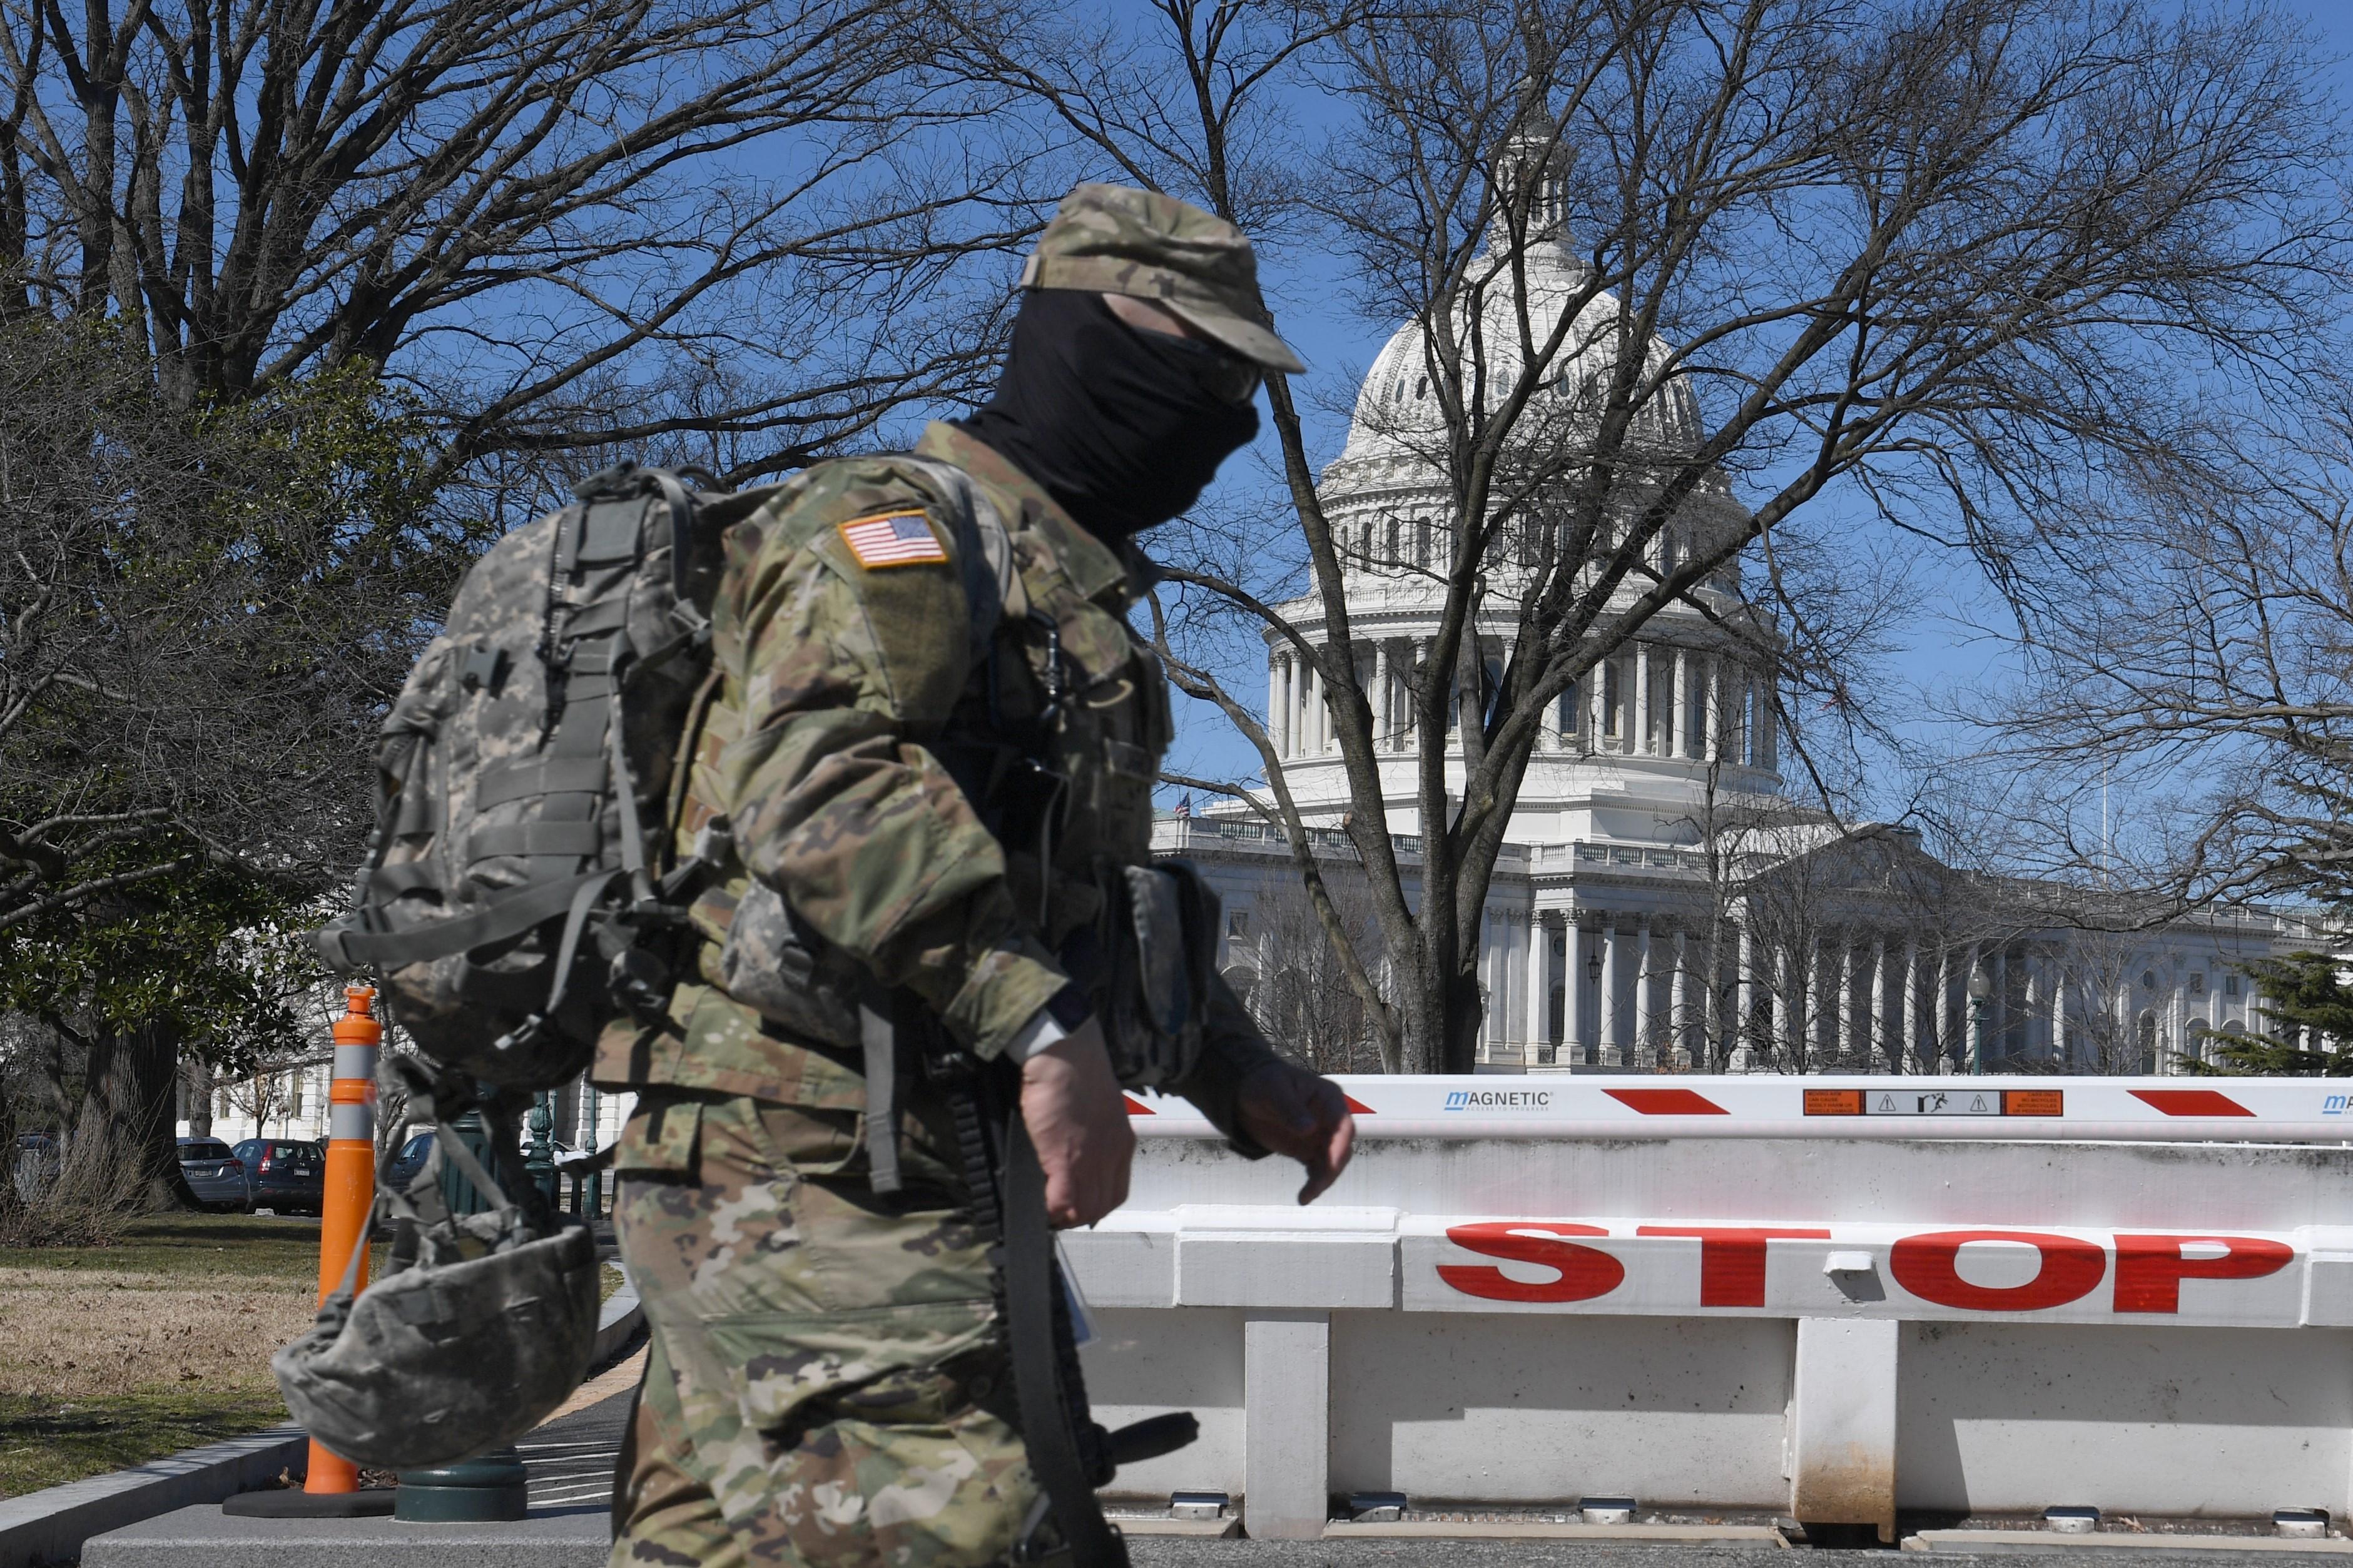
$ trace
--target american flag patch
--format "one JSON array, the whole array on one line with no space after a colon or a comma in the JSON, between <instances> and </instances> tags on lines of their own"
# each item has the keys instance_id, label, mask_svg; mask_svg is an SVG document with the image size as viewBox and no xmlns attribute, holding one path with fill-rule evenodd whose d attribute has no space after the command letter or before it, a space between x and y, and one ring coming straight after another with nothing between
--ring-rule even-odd
<instances>
[{"instance_id":1,"label":"american flag patch","mask_svg":"<svg viewBox=\"0 0 2353 1568\"><path fill-rule=\"evenodd\" d=\"M860 565L869 569L922 563L946 563L948 556L922 512L908 512L851 521L839 525L839 533Z\"/></svg>"}]
</instances>

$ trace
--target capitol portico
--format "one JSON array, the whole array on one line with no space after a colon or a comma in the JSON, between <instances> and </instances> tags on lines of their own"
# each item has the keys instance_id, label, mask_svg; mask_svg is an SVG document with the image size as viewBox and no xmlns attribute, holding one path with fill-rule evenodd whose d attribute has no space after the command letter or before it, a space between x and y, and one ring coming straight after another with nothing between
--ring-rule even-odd
<instances>
[{"instance_id":1,"label":"capitol portico","mask_svg":"<svg viewBox=\"0 0 2353 1568\"><path fill-rule=\"evenodd\" d=\"M2284 922L2262 911L2218 910L2128 935L2084 934L2083 889L1946 868L1901 827L1839 826L1782 795L1773 624L1744 597L1737 559L1611 655L1551 708L1526 770L1485 907L1479 963L1487 1005L1479 1058L1488 1070L1934 1070L1969 1063L2050 1070L2165 1070L2208 1027L2246 1024L2253 998L2233 963L2292 946ZM1360 388L1345 448L1323 472L1317 492L1333 529L1390 826L1409 885L1420 848L1415 777L1422 745L1410 697L1443 608L1450 491L1429 455L1441 443L1419 326L1393 335ZM1159 824L1155 847L1198 861L1227 901L1226 966L1245 988L1280 962L1253 924L1253 905L1297 877L1275 831L1245 813L1225 810ZM1351 803L1318 673L1269 635L1267 727L1318 854L1354 859L1339 824ZM1587 305L1525 425L1571 450L1593 427L1587 407L1606 378L1615 303L1604 293ZM1748 522L1730 484L1717 474L1690 498L1651 545L1651 568L1672 571L1695 542ZM1539 331L1561 316L1583 267L1565 244L1532 239L1525 260L1529 308ZM1689 452L1701 428L1696 400L1673 382L1638 423L1637 437L1662 451ZM1493 300L1485 332L1491 376L1516 377L1508 301ZM1553 542L1526 528L1507 541L1496 574L1542 565ZM1311 642L1325 630L1320 601L1310 595L1280 608ZM1482 626L1482 657L1500 669L1509 626ZM1460 788L1461 746L1450 738L1448 776Z\"/></svg>"}]
</instances>

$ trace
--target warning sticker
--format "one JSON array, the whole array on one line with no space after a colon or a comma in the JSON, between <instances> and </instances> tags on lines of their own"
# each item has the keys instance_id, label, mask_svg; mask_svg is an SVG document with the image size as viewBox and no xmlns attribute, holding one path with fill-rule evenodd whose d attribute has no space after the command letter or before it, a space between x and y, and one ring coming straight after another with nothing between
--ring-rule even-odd
<instances>
[{"instance_id":1,"label":"warning sticker","mask_svg":"<svg viewBox=\"0 0 2353 1568\"><path fill-rule=\"evenodd\" d=\"M2063 1116L2063 1090L1930 1089L1887 1089L1803 1090L1803 1111L1807 1116L1852 1115L1932 1117Z\"/></svg>"}]
</instances>

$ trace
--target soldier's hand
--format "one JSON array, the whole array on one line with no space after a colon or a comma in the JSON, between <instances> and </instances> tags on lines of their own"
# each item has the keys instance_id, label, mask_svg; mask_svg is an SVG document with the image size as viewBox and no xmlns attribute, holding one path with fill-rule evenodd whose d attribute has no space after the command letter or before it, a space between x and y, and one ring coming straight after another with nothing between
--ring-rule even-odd
<instances>
[{"instance_id":1,"label":"soldier's hand","mask_svg":"<svg viewBox=\"0 0 2353 1568\"><path fill-rule=\"evenodd\" d=\"M1333 1185L1351 1158L1355 1126L1343 1091L1329 1079L1288 1063L1275 1061L1260 1068L1242 1081L1237 1092L1237 1113L1242 1131L1267 1151L1297 1160L1306 1168L1308 1179L1297 1197L1302 1205L1311 1202Z\"/></svg>"},{"instance_id":2,"label":"soldier's hand","mask_svg":"<svg viewBox=\"0 0 2353 1568\"><path fill-rule=\"evenodd\" d=\"M1077 1032L1029 1058L1022 1067L1019 1110L1045 1175L1050 1222L1058 1229L1092 1224L1125 1201L1135 1141L1124 1100L1111 1068L1100 1025L1091 1017Z\"/></svg>"}]
</instances>

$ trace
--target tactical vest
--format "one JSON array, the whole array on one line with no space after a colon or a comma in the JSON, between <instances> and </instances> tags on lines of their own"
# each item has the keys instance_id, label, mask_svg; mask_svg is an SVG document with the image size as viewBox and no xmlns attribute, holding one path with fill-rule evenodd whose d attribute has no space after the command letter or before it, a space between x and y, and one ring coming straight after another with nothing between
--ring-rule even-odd
<instances>
[{"instance_id":1,"label":"tactical vest","mask_svg":"<svg viewBox=\"0 0 2353 1568\"><path fill-rule=\"evenodd\" d=\"M1015 905L1085 988L1106 1026L1122 1080L1144 1087L1181 1079L1197 1052L1216 939L1214 901L1197 878L1150 867L1151 795L1171 730L1164 679L1155 658L1118 612L1080 593L1041 533L998 519L987 491L951 465L901 458L942 490L961 480L992 593L1002 607L975 647L968 683L941 732L924 739L1002 847ZM863 1100L860 970L827 948L773 889L731 861L691 911L704 942L697 967L704 990L683 995L676 1026L689 1037L607 1042L597 1080L622 1088L663 1082L846 1109ZM679 804L679 853L716 857L733 852L725 805L691 786ZM722 701L714 688L698 706L685 750L715 758L740 738L741 698ZM806 524L813 532L842 520L827 517Z\"/></svg>"}]
</instances>

